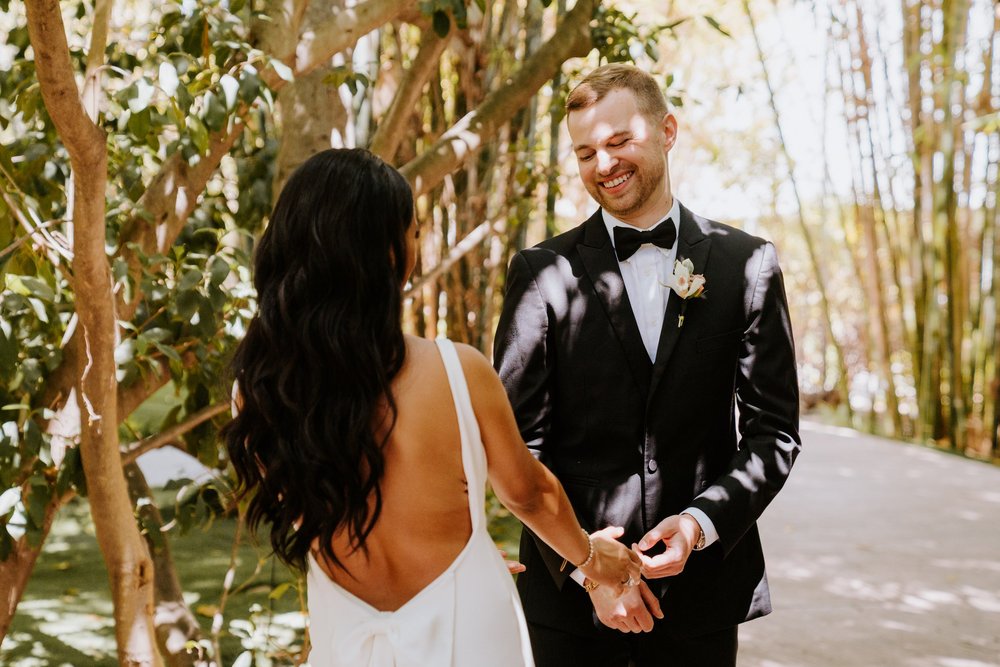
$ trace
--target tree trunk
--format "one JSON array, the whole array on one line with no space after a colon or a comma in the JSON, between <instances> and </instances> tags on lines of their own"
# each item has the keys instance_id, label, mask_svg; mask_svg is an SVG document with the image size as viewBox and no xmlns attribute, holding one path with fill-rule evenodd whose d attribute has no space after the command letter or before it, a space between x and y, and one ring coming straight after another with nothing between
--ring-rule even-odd
<instances>
[{"instance_id":1,"label":"tree trunk","mask_svg":"<svg viewBox=\"0 0 1000 667\"><path fill-rule=\"evenodd\" d=\"M117 385L114 352L117 336L117 323L111 277L105 249L105 191L107 175L107 154L105 133L90 120L82 104L76 83L58 0L38 0L26 4L29 33L35 56L36 70L46 108L70 156L73 174L73 277L81 358L86 360L77 381L77 399L82 419L80 448L97 539L108 568L113 602L119 662L124 665L160 665L153 634L152 609L152 563L135 523L118 452L117 413Z\"/></svg>"},{"instance_id":2,"label":"tree trunk","mask_svg":"<svg viewBox=\"0 0 1000 667\"><path fill-rule=\"evenodd\" d=\"M176 572L167 537L162 531L163 521L144 476L136 463L126 464L125 471L130 496L145 534L146 545L152 556L155 574L154 583L154 618L156 637L159 649L167 667L212 667L218 663L203 657L201 649L187 650L188 642L199 642L202 638L201 628L183 597L183 590Z\"/></svg>"},{"instance_id":3,"label":"tree trunk","mask_svg":"<svg viewBox=\"0 0 1000 667\"><path fill-rule=\"evenodd\" d=\"M762 48L759 40L755 21L747 0L743 0L743 7L750 27L769 97L769 102L782 151L788 169L790 181L797 205L797 217L801 234L805 243L810 262L816 281L817 289L820 295L824 326L828 338L837 358L838 368L842 369L846 367L842 348L834 334L832 322L832 309L827 292L827 287L811 230L805 219L803 207L795 174L795 166L787 146L781 125L780 116ZM846 373L839 378L840 387L848 401Z\"/></svg>"}]
</instances>

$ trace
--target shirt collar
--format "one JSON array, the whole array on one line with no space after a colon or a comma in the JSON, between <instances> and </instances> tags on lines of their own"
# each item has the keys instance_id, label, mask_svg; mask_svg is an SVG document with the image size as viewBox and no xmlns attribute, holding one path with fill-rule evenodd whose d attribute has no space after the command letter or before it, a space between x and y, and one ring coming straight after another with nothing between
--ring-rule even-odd
<instances>
[{"instance_id":1,"label":"shirt collar","mask_svg":"<svg viewBox=\"0 0 1000 667\"><path fill-rule=\"evenodd\" d=\"M602 218L611 241L612 247L614 247L614 236L613 231L614 227L618 226L639 229L634 226L620 220L611 215L608 211L602 208L601 210ZM669 213L663 219L646 229L640 231L647 231L652 229L663 223L666 219L673 219L679 238L680 226L679 201L675 195Z\"/></svg>"}]
</instances>

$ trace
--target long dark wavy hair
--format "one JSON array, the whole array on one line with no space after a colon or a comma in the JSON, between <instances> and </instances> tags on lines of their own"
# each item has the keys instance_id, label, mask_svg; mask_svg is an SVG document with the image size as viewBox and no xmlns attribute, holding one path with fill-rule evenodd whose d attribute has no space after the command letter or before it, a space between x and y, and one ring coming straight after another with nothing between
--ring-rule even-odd
<instances>
[{"instance_id":1,"label":"long dark wavy hair","mask_svg":"<svg viewBox=\"0 0 1000 667\"><path fill-rule=\"evenodd\" d=\"M383 508L380 486L384 471L383 446L396 421L396 408L389 386L404 362L405 347L401 324L402 288L407 268L406 232L413 221L413 197L408 183L396 170L368 151L359 149L330 149L312 156L292 174L280 195L255 252L253 268L259 308L231 362L242 402L239 412L223 433L238 480L237 498L248 499L247 524L255 534L262 524L270 527L270 542L277 557L302 572L314 541L330 563L344 567L331 547L335 532L346 528L353 549L362 549Z\"/></svg>"}]
</instances>

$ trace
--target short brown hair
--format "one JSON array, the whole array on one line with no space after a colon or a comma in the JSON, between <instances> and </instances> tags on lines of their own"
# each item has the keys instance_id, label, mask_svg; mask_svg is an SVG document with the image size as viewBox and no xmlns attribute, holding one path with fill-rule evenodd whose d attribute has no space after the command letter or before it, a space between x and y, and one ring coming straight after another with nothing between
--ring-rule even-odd
<instances>
[{"instance_id":1,"label":"short brown hair","mask_svg":"<svg viewBox=\"0 0 1000 667\"><path fill-rule=\"evenodd\" d=\"M662 91L651 75L634 66L620 63L614 63L599 67L591 72L572 90L567 98L566 111L570 112L587 108L597 103L613 90L622 89L630 90L634 94L639 111L650 120L659 122L668 111L667 104Z\"/></svg>"}]
</instances>

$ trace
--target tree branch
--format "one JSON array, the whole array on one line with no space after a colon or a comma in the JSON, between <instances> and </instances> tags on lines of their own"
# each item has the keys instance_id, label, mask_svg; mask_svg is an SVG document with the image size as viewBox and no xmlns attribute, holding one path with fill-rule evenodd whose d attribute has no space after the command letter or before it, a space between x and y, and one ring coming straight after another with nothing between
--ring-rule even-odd
<instances>
[{"instance_id":1,"label":"tree branch","mask_svg":"<svg viewBox=\"0 0 1000 667\"><path fill-rule=\"evenodd\" d=\"M396 18L403 12L417 8L417 0L368 0L350 9L339 12L329 20L311 30L305 31L301 36L294 50L286 54L283 60L292 67L297 75L305 74L328 62L332 56L343 51L357 42L359 38L367 34L381 25Z\"/></svg>"},{"instance_id":2,"label":"tree branch","mask_svg":"<svg viewBox=\"0 0 1000 667\"><path fill-rule=\"evenodd\" d=\"M138 208L144 214L135 216L126 223L120 237L119 254L135 271L139 262L138 256L129 244L136 242L144 255L167 251L173 244L197 205L200 196L225 155L229 153L245 127L241 117L250 109L242 109L228 127L211 135L210 151L192 167L179 152L172 154L163 164L138 202ZM359 37L381 24L417 10L417 1L368 0L352 10L342 12L319 28L303 35L296 50L308 55L301 62L291 53L287 54L289 62L296 61L296 76L308 72L353 44ZM50 376L44 391L44 404L56 410L68 394L72 384L71 374L62 372L63 363ZM93 131L101 132L87 118L74 85L69 97L77 101L79 122L86 122ZM141 294L137 288L132 304L119 304L119 316L123 319L130 318ZM268 68L261 78L276 91L286 83ZM68 55L61 65L72 78L72 71ZM31 0L26 5L42 4L55 6L58 13L58 3L48 0L43 3ZM60 33L64 46L66 37ZM67 136L60 128L60 136Z\"/></svg>"},{"instance_id":3,"label":"tree branch","mask_svg":"<svg viewBox=\"0 0 1000 667\"><path fill-rule=\"evenodd\" d=\"M76 82L58 0L29 0L25 5L30 40L33 46L37 77L40 84L43 100L60 138L70 155L75 170L79 167L90 167L104 155L105 133L90 120L82 103Z\"/></svg>"},{"instance_id":4,"label":"tree branch","mask_svg":"<svg viewBox=\"0 0 1000 667\"><path fill-rule=\"evenodd\" d=\"M456 169L470 156L476 153L487 138L491 136L520 109L526 105L544 83L549 80L567 59L586 55L592 46L589 25L595 6L595 0L579 0L574 8L567 13L554 34L522 67L507 84L489 94L478 108L468 114L442 135L432 147L403 167L401 171L411 184L415 195L424 194L441 182L444 177Z\"/></svg>"},{"instance_id":5,"label":"tree branch","mask_svg":"<svg viewBox=\"0 0 1000 667\"><path fill-rule=\"evenodd\" d=\"M391 105L381 120L368 148L387 162L392 162L401 141L406 135L406 126L404 119L414 112L423 88L439 64L440 59L448 43L448 38L439 37L431 27L427 26L423 29L418 53L405 73L398 87Z\"/></svg>"},{"instance_id":6,"label":"tree branch","mask_svg":"<svg viewBox=\"0 0 1000 667\"><path fill-rule=\"evenodd\" d=\"M140 456L145 453L175 442L182 436L204 422L230 409L231 405L228 401L210 405L200 410L181 422L156 435L151 436L129 446L122 454L122 464L126 466L134 462Z\"/></svg>"},{"instance_id":7,"label":"tree branch","mask_svg":"<svg viewBox=\"0 0 1000 667\"><path fill-rule=\"evenodd\" d=\"M450 250L449 255L428 271L416 277L406 291L405 297L415 293L425 285L447 271L463 257L482 243L493 230L492 223L487 221L480 224L470 232Z\"/></svg>"}]
</instances>

